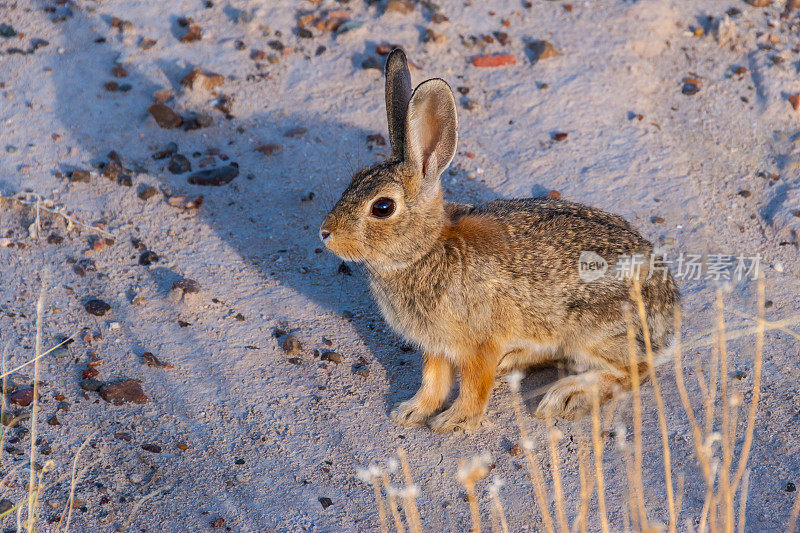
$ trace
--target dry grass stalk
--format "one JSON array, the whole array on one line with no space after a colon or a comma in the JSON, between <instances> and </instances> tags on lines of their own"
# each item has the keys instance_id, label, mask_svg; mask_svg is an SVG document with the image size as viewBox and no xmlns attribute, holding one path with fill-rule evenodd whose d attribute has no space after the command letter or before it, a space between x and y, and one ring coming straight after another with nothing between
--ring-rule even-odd
<instances>
[{"instance_id":1,"label":"dry grass stalk","mask_svg":"<svg viewBox=\"0 0 800 533\"><path fill-rule=\"evenodd\" d=\"M143 497L134 505L128 518L122 527L120 531L123 532L127 531L134 519L138 516L137 514L142 505L159 494L166 491L172 487L164 487L153 491L149 493Z\"/></svg>"},{"instance_id":2,"label":"dry grass stalk","mask_svg":"<svg viewBox=\"0 0 800 533\"><path fill-rule=\"evenodd\" d=\"M378 465L372 464L367 468L358 470L357 475L361 481L372 486L378 512L381 533L388 533L386 518L386 513L380 486L380 480L382 472Z\"/></svg>"},{"instance_id":3,"label":"dry grass stalk","mask_svg":"<svg viewBox=\"0 0 800 533\"><path fill-rule=\"evenodd\" d=\"M380 527L381 533L388 533L388 530L386 520L386 513L380 486L377 482L373 477L372 484L378 510L380 523Z\"/></svg>"},{"instance_id":4,"label":"dry grass stalk","mask_svg":"<svg viewBox=\"0 0 800 533\"><path fill-rule=\"evenodd\" d=\"M677 517L675 509L674 493L672 478L671 454L669 446L669 436L667 427L665 409L656 372L656 368L644 304L638 279L634 279L634 289L641 322L650 377L656 402L662 441L662 450L664 466L667 501L669 512L669 533L676 533Z\"/></svg>"},{"instance_id":5,"label":"dry grass stalk","mask_svg":"<svg viewBox=\"0 0 800 533\"><path fill-rule=\"evenodd\" d=\"M396 502L395 493L390 484L389 479L385 472L381 472L381 479L383 483L384 489L386 491L390 509L394 520L397 533L405 533L405 529L403 525L401 516Z\"/></svg>"},{"instance_id":6,"label":"dry grass stalk","mask_svg":"<svg viewBox=\"0 0 800 533\"><path fill-rule=\"evenodd\" d=\"M39 486L36 482L36 471L35 467L36 449L37 418L38 410L38 390L40 375L39 354L41 353L42 333L42 323L44 307L45 287L42 286L37 304L36 311L37 315L36 322L35 353L34 371L33 394L31 417L30 440L30 471L28 491L27 528L28 533L33 533L36 519L36 503L38 499L38 490Z\"/></svg>"},{"instance_id":7,"label":"dry grass stalk","mask_svg":"<svg viewBox=\"0 0 800 533\"><path fill-rule=\"evenodd\" d=\"M21 198L17 197L8 197L0 195L0 199L18 203L22 205L34 208L36 217L33 227L32 237L37 237L40 229L40 214L42 211L62 217L67 224L67 230L71 232L76 225L116 240L115 235L103 229L82 222L70 215L62 208L56 207L52 201L48 200L43 200L37 193L20 193Z\"/></svg>"},{"instance_id":8,"label":"dry grass stalk","mask_svg":"<svg viewBox=\"0 0 800 533\"><path fill-rule=\"evenodd\" d=\"M720 474L720 488L722 492L724 519L724 530L728 533L732 533L734 526L734 505L730 482L730 472L732 461L732 448L730 440L730 399L728 389L728 356L725 338L724 306L722 288L717 288L717 308L718 348L720 356L720 392L722 404L722 434L721 445L723 456L722 468Z\"/></svg>"},{"instance_id":9,"label":"dry grass stalk","mask_svg":"<svg viewBox=\"0 0 800 533\"><path fill-rule=\"evenodd\" d=\"M603 449L601 439L601 432L600 409L599 393L596 384L593 389L592 416L592 438L595 461L595 472L598 496L598 509L600 514L602 533L610 533L610 528L608 520L605 496L605 486L604 482L602 461L603 455Z\"/></svg>"},{"instance_id":10,"label":"dry grass stalk","mask_svg":"<svg viewBox=\"0 0 800 533\"><path fill-rule=\"evenodd\" d=\"M642 407L640 386L641 380L639 373L639 364L637 354L635 334L631 312L628 308L623 310L627 326L627 333L629 360L629 370L631 375L633 418L634 448L634 466L630 489L634 497L632 499L638 512L634 513L634 504L631 505L631 519L637 521L640 529L644 529L648 522L645 503L642 477L643 459L642 430Z\"/></svg>"},{"instance_id":11,"label":"dry grass stalk","mask_svg":"<svg viewBox=\"0 0 800 533\"><path fill-rule=\"evenodd\" d=\"M742 487L740 495L740 501L738 519L738 533L744 533L745 529L744 530L746 519L746 506L748 494L750 470L746 469L742 482Z\"/></svg>"},{"instance_id":12,"label":"dry grass stalk","mask_svg":"<svg viewBox=\"0 0 800 533\"><path fill-rule=\"evenodd\" d=\"M587 533L587 515L589 507L589 501L594 490L594 478L590 478L587 461L590 452L588 442L584 436L582 430L583 426L581 424L581 433L578 438L578 470L580 482L581 498L577 514L572 524L571 532L576 533L580 527L581 533Z\"/></svg>"},{"instance_id":13,"label":"dry grass stalk","mask_svg":"<svg viewBox=\"0 0 800 533\"><path fill-rule=\"evenodd\" d=\"M90 465L85 466L79 474L77 471L77 465L82 451L93 438L96 434L96 431L84 440L77 451L73 461L71 473L71 477L69 497L56 528L56 533L60 531L63 522L66 514L66 522L64 528L65 533L69 531L73 507L75 490L78 483L88 469Z\"/></svg>"},{"instance_id":14,"label":"dry grass stalk","mask_svg":"<svg viewBox=\"0 0 800 533\"><path fill-rule=\"evenodd\" d=\"M562 478L560 468L561 460L558 448L558 443L563 436L562 432L554 427L553 419L549 418L545 421L548 429L548 445L550 457L550 465L555 495L556 507L556 515L558 526L560 531L565 532L569 531L564 504L564 494L562 484Z\"/></svg>"},{"instance_id":15,"label":"dry grass stalk","mask_svg":"<svg viewBox=\"0 0 800 533\"><path fill-rule=\"evenodd\" d=\"M37 355L32 359L8 371L3 370L2 376L0 377L4 378L17 372L23 368L31 364L35 364L38 360L45 356L49 354L57 348L63 346L71 341L78 335L75 333L44 352L42 352Z\"/></svg>"},{"instance_id":16,"label":"dry grass stalk","mask_svg":"<svg viewBox=\"0 0 800 533\"><path fill-rule=\"evenodd\" d=\"M406 484L405 494L406 496L406 512L410 529L415 533L421 533L422 529L421 522L415 499L416 493L416 486L414 483L406 453L403 448L398 448L397 453L400 460Z\"/></svg>"},{"instance_id":17,"label":"dry grass stalk","mask_svg":"<svg viewBox=\"0 0 800 533\"><path fill-rule=\"evenodd\" d=\"M533 452L533 443L528 439L519 391L519 387L522 376L522 372L514 371L507 378L512 396L512 403L521 438L521 446L527 462L529 475L533 486L537 504L547 533L555 533L552 518L550 514L548 499L541 467L538 458Z\"/></svg>"},{"instance_id":18,"label":"dry grass stalk","mask_svg":"<svg viewBox=\"0 0 800 533\"><path fill-rule=\"evenodd\" d=\"M495 531L502 531L502 533L509 533L509 529L502 503L499 497L499 491L503 484L499 478L495 477L489 488L489 494L492 501L492 513L496 521L499 521L500 528L498 529L494 525Z\"/></svg>"},{"instance_id":19,"label":"dry grass stalk","mask_svg":"<svg viewBox=\"0 0 800 533\"><path fill-rule=\"evenodd\" d=\"M763 355L763 345L765 329L764 313L765 305L765 288L763 276L759 276L757 287L757 295L758 317L756 340L756 349L753 373L753 385L751 402L749 408L744 442L738 460L737 470L732 482L732 489L735 493L744 473L751 449L758 405L760 399Z\"/></svg>"},{"instance_id":20,"label":"dry grass stalk","mask_svg":"<svg viewBox=\"0 0 800 533\"><path fill-rule=\"evenodd\" d=\"M491 461L491 457L487 455L474 457L468 461L461 460L457 475L458 481L466 488L470 510L473 533L480 533L481 529L480 513L475 491L475 484L488 474Z\"/></svg>"}]
</instances>

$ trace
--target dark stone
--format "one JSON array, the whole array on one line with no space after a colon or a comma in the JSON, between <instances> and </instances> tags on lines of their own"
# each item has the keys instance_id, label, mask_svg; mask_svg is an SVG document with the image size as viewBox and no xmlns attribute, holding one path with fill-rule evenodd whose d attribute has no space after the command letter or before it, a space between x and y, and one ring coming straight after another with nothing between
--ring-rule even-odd
<instances>
[{"instance_id":1,"label":"dark stone","mask_svg":"<svg viewBox=\"0 0 800 533\"><path fill-rule=\"evenodd\" d=\"M184 155L180 154L174 154L169 162L168 169L171 173L176 174L181 174L186 172L191 171L191 163Z\"/></svg>"},{"instance_id":2,"label":"dark stone","mask_svg":"<svg viewBox=\"0 0 800 533\"><path fill-rule=\"evenodd\" d=\"M99 299L92 299L85 302L84 306L86 311L91 314L97 316L104 316L110 309L110 305L107 303Z\"/></svg>"},{"instance_id":3,"label":"dark stone","mask_svg":"<svg viewBox=\"0 0 800 533\"><path fill-rule=\"evenodd\" d=\"M90 182L90 172L86 170L80 169L73 169L68 175L71 181L76 182Z\"/></svg>"},{"instance_id":4,"label":"dark stone","mask_svg":"<svg viewBox=\"0 0 800 533\"><path fill-rule=\"evenodd\" d=\"M228 183L234 179L239 173L238 165L232 164L227 166L204 170L193 173L188 179L188 183L204 186L220 186Z\"/></svg>"},{"instance_id":5,"label":"dark stone","mask_svg":"<svg viewBox=\"0 0 800 533\"><path fill-rule=\"evenodd\" d=\"M324 509L326 509L332 505L333 503L331 499L327 497L320 497L318 500Z\"/></svg>"},{"instance_id":6,"label":"dark stone","mask_svg":"<svg viewBox=\"0 0 800 533\"><path fill-rule=\"evenodd\" d=\"M157 160L164 159L171 156L177 152L178 148L177 144L173 142L169 142L163 149L152 154L152 159Z\"/></svg>"},{"instance_id":7,"label":"dark stone","mask_svg":"<svg viewBox=\"0 0 800 533\"><path fill-rule=\"evenodd\" d=\"M168 129L177 128L182 124L183 120L180 115L168 106L161 103L155 103L148 108L148 112L152 115L160 127Z\"/></svg>"},{"instance_id":8,"label":"dark stone","mask_svg":"<svg viewBox=\"0 0 800 533\"><path fill-rule=\"evenodd\" d=\"M104 386L104 382L101 381L94 378L85 378L80 381L80 385L81 389L92 392L97 392L100 388Z\"/></svg>"},{"instance_id":9,"label":"dark stone","mask_svg":"<svg viewBox=\"0 0 800 533\"><path fill-rule=\"evenodd\" d=\"M11 26L7 24L3 23L4 24L0 24L0 36L7 38L11 38L16 36L17 34L16 30Z\"/></svg>"},{"instance_id":10,"label":"dark stone","mask_svg":"<svg viewBox=\"0 0 800 533\"><path fill-rule=\"evenodd\" d=\"M159 261L160 257L154 252L150 250L146 250L139 256L139 265L148 266Z\"/></svg>"},{"instance_id":11,"label":"dark stone","mask_svg":"<svg viewBox=\"0 0 800 533\"><path fill-rule=\"evenodd\" d=\"M340 364L343 360L343 356L339 353L334 351L324 351L321 356L321 360L328 361L332 362L336 364Z\"/></svg>"},{"instance_id":12,"label":"dark stone","mask_svg":"<svg viewBox=\"0 0 800 533\"><path fill-rule=\"evenodd\" d=\"M700 90L699 85L693 83L685 82L682 89L682 93L685 95L693 95L697 94Z\"/></svg>"},{"instance_id":13,"label":"dark stone","mask_svg":"<svg viewBox=\"0 0 800 533\"><path fill-rule=\"evenodd\" d=\"M302 350L302 345L295 335L288 335L282 344L282 348L287 355L293 356L300 353Z\"/></svg>"},{"instance_id":14,"label":"dark stone","mask_svg":"<svg viewBox=\"0 0 800 533\"><path fill-rule=\"evenodd\" d=\"M17 390L13 392L10 396L10 403L24 407L25 407L31 404L34 398L34 391L33 387L25 387Z\"/></svg>"},{"instance_id":15,"label":"dark stone","mask_svg":"<svg viewBox=\"0 0 800 533\"><path fill-rule=\"evenodd\" d=\"M156 187L150 186L142 186L141 190L138 192L138 196L141 200L145 201L156 195L158 191Z\"/></svg>"},{"instance_id":16,"label":"dark stone","mask_svg":"<svg viewBox=\"0 0 800 533\"><path fill-rule=\"evenodd\" d=\"M186 278L173 282L172 289L180 289L187 294L196 293L200 291L200 285L197 281L187 278Z\"/></svg>"},{"instance_id":17,"label":"dark stone","mask_svg":"<svg viewBox=\"0 0 800 533\"><path fill-rule=\"evenodd\" d=\"M129 379L125 379L116 383L103 385L99 390L100 397L114 405L120 405L127 403L143 404L147 402L148 398L143 391L138 380Z\"/></svg>"}]
</instances>

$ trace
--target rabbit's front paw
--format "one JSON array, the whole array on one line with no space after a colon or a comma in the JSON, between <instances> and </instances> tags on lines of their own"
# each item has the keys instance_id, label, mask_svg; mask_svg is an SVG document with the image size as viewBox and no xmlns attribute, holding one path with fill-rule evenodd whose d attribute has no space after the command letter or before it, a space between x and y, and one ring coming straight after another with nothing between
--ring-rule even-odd
<instances>
[{"instance_id":1,"label":"rabbit's front paw","mask_svg":"<svg viewBox=\"0 0 800 533\"><path fill-rule=\"evenodd\" d=\"M422 407L415 397L399 404L391 411L390 416L392 420L401 425L412 427L423 425L431 413Z\"/></svg>"},{"instance_id":2,"label":"rabbit's front paw","mask_svg":"<svg viewBox=\"0 0 800 533\"><path fill-rule=\"evenodd\" d=\"M569 420L573 420L587 413L591 408L591 393L585 382L577 376L571 376L560 380L550 387L540 402L534 415L539 418L561 418Z\"/></svg>"},{"instance_id":3,"label":"rabbit's front paw","mask_svg":"<svg viewBox=\"0 0 800 533\"><path fill-rule=\"evenodd\" d=\"M473 413L465 412L453 406L431 419L429 425L434 431L441 432L452 432L458 430L473 430L479 427L482 417L482 413Z\"/></svg>"}]
</instances>

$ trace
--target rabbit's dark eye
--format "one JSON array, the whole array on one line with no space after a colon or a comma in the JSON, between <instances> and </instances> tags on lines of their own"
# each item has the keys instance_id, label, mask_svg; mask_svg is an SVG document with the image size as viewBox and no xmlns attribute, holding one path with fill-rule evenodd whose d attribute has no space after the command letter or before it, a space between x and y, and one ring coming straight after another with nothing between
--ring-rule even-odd
<instances>
[{"instance_id":1,"label":"rabbit's dark eye","mask_svg":"<svg viewBox=\"0 0 800 533\"><path fill-rule=\"evenodd\" d=\"M372 215L378 218L386 218L390 216L394 213L395 209L395 203L393 199L387 198L380 198L372 204L371 211Z\"/></svg>"}]
</instances>

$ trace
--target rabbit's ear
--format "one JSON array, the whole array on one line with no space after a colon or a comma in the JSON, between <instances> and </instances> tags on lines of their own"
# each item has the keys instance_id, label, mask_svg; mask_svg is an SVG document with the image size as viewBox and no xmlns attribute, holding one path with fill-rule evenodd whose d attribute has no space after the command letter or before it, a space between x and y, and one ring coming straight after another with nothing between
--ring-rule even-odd
<instances>
[{"instance_id":1,"label":"rabbit's ear","mask_svg":"<svg viewBox=\"0 0 800 533\"><path fill-rule=\"evenodd\" d=\"M457 119L455 101L450 87L444 80L436 78L421 83L415 90L410 100L406 122L406 143L404 159L415 167L415 171L422 174L423 185L438 183L438 178L451 162L456 150L457 140Z\"/></svg>"},{"instance_id":2,"label":"rabbit's ear","mask_svg":"<svg viewBox=\"0 0 800 533\"><path fill-rule=\"evenodd\" d=\"M385 99L392 156L399 159L403 157L405 148L405 126L407 111L412 92L410 75L405 54L402 49L398 48L392 51L388 57L385 66L386 85L385 90Z\"/></svg>"}]
</instances>

